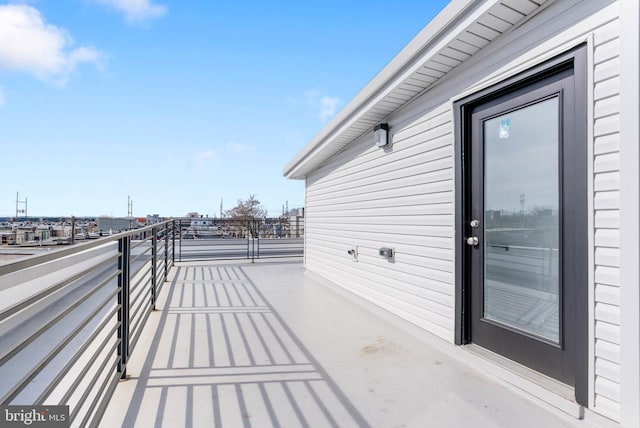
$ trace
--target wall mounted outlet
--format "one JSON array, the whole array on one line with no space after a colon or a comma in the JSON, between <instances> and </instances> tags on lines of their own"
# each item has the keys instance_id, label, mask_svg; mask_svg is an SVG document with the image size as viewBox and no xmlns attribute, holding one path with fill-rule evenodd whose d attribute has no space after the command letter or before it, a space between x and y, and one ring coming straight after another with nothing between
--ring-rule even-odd
<instances>
[{"instance_id":1,"label":"wall mounted outlet","mask_svg":"<svg viewBox=\"0 0 640 428\"><path fill-rule=\"evenodd\" d=\"M351 256L353 261L356 262L358 261L358 247L357 245L353 245L347 252L347 254Z\"/></svg>"}]
</instances>

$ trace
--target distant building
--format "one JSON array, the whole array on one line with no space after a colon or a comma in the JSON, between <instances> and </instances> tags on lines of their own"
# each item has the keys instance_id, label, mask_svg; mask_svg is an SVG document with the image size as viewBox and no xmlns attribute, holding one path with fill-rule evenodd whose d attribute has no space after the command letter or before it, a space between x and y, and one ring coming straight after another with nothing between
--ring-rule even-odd
<instances>
[{"instance_id":1,"label":"distant building","mask_svg":"<svg viewBox=\"0 0 640 428\"><path fill-rule=\"evenodd\" d=\"M39 225L35 227L35 240L38 241L43 242L41 241L49 240L52 236L52 226L50 225Z\"/></svg>"},{"instance_id":2,"label":"distant building","mask_svg":"<svg viewBox=\"0 0 640 428\"><path fill-rule=\"evenodd\" d=\"M304 212L304 208L299 208L297 215L289 216L288 223L289 228L289 232L288 237L293 238L298 238L304 236L305 223Z\"/></svg>"},{"instance_id":3,"label":"distant building","mask_svg":"<svg viewBox=\"0 0 640 428\"><path fill-rule=\"evenodd\" d=\"M11 245L15 244L15 233L11 230L3 229L1 230L0 231L0 245Z\"/></svg>"},{"instance_id":4,"label":"distant building","mask_svg":"<svg viewBox=\"0 0 640 428\"><path fill-rule=\"evenodd\" d=\"M18 245L26 244L35 241L36 234L34 226L30 226L24 225L26 226L18 226L15 231L15 243Z\"/></svg>"},{"instance_id":5,"label":"distant building","mask_svg":"<svg viewBox=\"0 0 640 428\"><path fill-rule=\"evenodd\" d=\"M136 229L139 227L138 222L136 218L125 218L105 217L101 217L97 219L98 227L99 232L103 234L108 234L117 233L130 230Z\"/></svg>"},{"instance_id":6,"label":"distant building","mask_svg":"<svg viewBox=\"0 0 640 428\"><path fill-rule=\"evenodd\" d=\"M153 214L151 215L147 215L146 220L146 224L153 224L161 222L161 218L160 218L159 214Z\"/></svg>"},{"instance_id":7,"label":"distant building","mask_svg":"<svg viewBox=\"0 0 640 428\"><path fill-rule=\"evenodd\" d=\"M211 227L215 225L215 219L213 218L199 218L193 217L195 218L191 218L191 226L206 227Z\"/></svg>"}]
</instances>

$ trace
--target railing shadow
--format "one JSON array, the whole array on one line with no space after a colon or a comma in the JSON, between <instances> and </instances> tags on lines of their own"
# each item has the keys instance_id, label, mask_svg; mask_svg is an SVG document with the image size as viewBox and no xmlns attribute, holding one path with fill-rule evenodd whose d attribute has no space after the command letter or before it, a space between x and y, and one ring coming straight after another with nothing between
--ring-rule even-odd
<instances>
[{"instance_id":1,"label":"railing shadow","mask_svg":"<svg viewBox=\"0 0 640 428\"><path fill-rule=\"evenodd\" d=\"M166 305L124 418L123 426L297 426L305 427L318 426L370 426L264 297L254 283L237 267L199 266L178 267L167 293Z\"/></svg>"}]
</instances>

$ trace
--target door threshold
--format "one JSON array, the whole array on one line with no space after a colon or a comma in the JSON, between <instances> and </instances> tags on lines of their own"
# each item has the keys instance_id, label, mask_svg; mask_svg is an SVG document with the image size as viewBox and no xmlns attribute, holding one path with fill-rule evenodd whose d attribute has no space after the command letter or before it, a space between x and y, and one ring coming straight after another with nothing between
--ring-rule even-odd
<instances>
[{"instance_id":1,"label":"door threshold","mask_svg":"<svg viewBox=\"0 0 640 428\"><path fill-rule=\"evenodd\" d=\"M575 401L575 392L574 388L524 366L491 351L474 344L468 344L459 347L474 359L473 365L485 372L503 381L529 396L532 396L552 407L579 419L584 419L584 408Z\"/></svg>"}]
</instances>

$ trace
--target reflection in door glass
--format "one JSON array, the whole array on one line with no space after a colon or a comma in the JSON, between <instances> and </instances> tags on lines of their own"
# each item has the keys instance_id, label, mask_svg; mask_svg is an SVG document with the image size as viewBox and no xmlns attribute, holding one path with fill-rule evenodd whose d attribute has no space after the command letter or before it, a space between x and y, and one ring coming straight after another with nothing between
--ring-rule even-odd
<instances>
[{"instance_id":1,"label":"reflection in door glass","mask_svg":"<svg viewBox=\"0 0 640 428\"><path fill-rule=\"evenodd\" d=\"M555 342L559 342L559 158L559 99L554 97L484 121L483 126L484 152L484 301L484 318Z\"/></svg>"}]
</instances>

